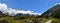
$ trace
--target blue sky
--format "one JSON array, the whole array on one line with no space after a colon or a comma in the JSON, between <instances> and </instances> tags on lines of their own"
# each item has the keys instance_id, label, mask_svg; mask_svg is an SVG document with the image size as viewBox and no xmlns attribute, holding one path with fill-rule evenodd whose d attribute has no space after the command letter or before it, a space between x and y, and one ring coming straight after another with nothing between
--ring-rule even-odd
<instances>
[{"instance_id":1,"label":"blue sky","mask_svg":"<svg viewBox=\"0 0 60 23\"><path fill-rule=\"evenodd\" d=\"M15 9L19 9L28 10L34 11L38 13L42 13L41 14L53 6L57 3L60 3L60 0L0 0L1 3L5 3L10 7Z\"/></svg>"}]
</instances>

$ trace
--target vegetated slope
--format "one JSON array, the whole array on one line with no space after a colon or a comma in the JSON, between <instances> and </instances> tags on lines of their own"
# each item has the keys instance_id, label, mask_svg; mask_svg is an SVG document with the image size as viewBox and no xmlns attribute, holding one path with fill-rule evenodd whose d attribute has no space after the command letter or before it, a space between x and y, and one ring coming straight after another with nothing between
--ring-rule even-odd
<instances>
[{"instance_id":1,"label":"vegetated slope","mask_svg":"<svg viewBox=\"0 0 60 23\"><path fill-rule=\"evenodd\" d=\"M0 23L30 23L30 21L33 23L43 23L47 20L49 19L45 19L37 18L35 17L37 16L28 14L23 14L19 13L19 14L12 16L7 14L3 14L1 11L1 15L0 13L1 17L0 18ZM21 15L23 16L20 16ZM44 22L41 22L42 21Z\"/></svg>"},{"instance_id":2,"label":"vegetated slope","mask_svg":"<svg viewBox=\"0 0 60 23\"><path fill-rule=\"evenodd\" d=\"M35 16L28 14L19 14L12 16L8 14L3 14L0 10L0 23L28 23L26 21L34 20L35 21L37 19L36 16ZM21 15L22 15L22 16L21 17Z\"/></svg>"}]
</instances>

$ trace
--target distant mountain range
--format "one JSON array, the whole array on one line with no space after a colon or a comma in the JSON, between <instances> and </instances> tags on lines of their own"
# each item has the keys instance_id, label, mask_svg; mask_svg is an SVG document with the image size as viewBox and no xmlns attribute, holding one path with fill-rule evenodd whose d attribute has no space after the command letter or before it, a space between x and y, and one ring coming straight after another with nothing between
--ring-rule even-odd
<instances>
[{"instance_id":1,"label":"distant mountain range","mask_svg":"<svg viewBox=\"0 0 60 23\"><path fill-rule=\"evenodd\" d=\"M0 16L3 16L7 14L9 15L10 12L10 10L11 12L13 11L14 12L17 11L17 14L16 15L14 15L14 13L13 12L11 16L38 16L38 17L51 17L51 16L57 18L57 17L60 18L60 4L58 4L49 9L47 11L40 15L38 13L35 13L30 11L24 11L24 10L20 10L20 11L18 10L19 11L12 9L9 8L7 11L9 11L6 13L6 11L5 10L3 10L4 12L2 12L2 10L3 8L2 8L3 6L1 7L1 10L0 10ZM27 12L29 12L28 14ZM18 13L18 12L20 12ZM2 5L2 4L1 4ZM14 11L13 10L14 10ZM8 13L9 12L9 13ZM24 14L23 13L24 13ZM27 13L27 14L26 13Z\"/></svg>"},{"instance_id":2,"label":"distant mountain range","mask_svg":"<svg viewBox=\"0 0 60 23\"><path fill-rule=\"evenodd\" d=\"M0 16L5 16L9 15L10 16L19 16L23 17L28 16L39 16L39 15L27 14L18 13L15 15L10 15L7 13L3 13L1 10L0 12Z\"/></svg>"},{"instance_id":3,"label":"distant mountain range","mask_svg":"<svg viewBox=\"0 0 60 23\"><path fill-rule=\"evenodd\" d=\"M14 15L19 16L17 15L21 16L22 13L22 16L27 14L30 15L36 15L34 16L39 15L41 14L39 13L37 13L33 11L29 10L24 10L18 9L14 9L8 6L4 3L0 3L0 11L4 14L6 14L12 16L16 16Z\"/></svg>"}]
</instances>

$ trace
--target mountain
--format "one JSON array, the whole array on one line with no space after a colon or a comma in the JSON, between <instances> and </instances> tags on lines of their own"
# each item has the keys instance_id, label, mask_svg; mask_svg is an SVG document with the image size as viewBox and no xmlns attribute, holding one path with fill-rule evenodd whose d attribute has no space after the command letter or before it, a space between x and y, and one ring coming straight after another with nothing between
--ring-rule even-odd
<instances>
[{"instance_id":1,"label":"mountain","mask_svg":"<svg viewBox=\"0 0 60 23\"><path fill-rule=\"evenodd\" d=\"M41 17L51 17L51 16L56 18L60 18L60 4L58 4L49 9L45 12L42 14L41 13Z\"/></svg>"},{"instance_id":2,"label":"mountain","mask_svg":"<svg viewBox=\"0 0 60 23\"><path fill-rule=\"evenodd\" d=\"M0 11L0 16L18 16L22 17L31 16L37 16L39 15L29 14L18 13L15 15L11 15L7 13L2 13L4 12Z\"/></svg>"},{"instance_id":3,"label":"mountain","mask_svg":"<svg viewBox=\"0 0 60 23\"><path fill-rule=\"evenodd\" d=\"M28 16L39 16L37 15L29 14L25 14L19 13L14 16L19 16L23 17Z\"/></svg>"}]
</instances>

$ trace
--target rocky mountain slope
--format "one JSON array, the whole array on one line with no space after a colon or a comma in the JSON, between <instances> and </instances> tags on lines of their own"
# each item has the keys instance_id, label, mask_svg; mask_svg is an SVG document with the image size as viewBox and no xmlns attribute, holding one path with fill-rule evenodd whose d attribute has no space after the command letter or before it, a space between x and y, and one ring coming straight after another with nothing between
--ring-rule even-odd
<instances>
[{"instance_id":1,"label":"rocky mountain slope","mask_svg":"<svg viewBox=\"0 0 60 23\"><path fill-rule=\"evenodd\" d=\"M58 4L49 9L40 16L44 17L51 17L51 16L56 18L60 18L60 4Z\"/></svg>"}]
</instances>

